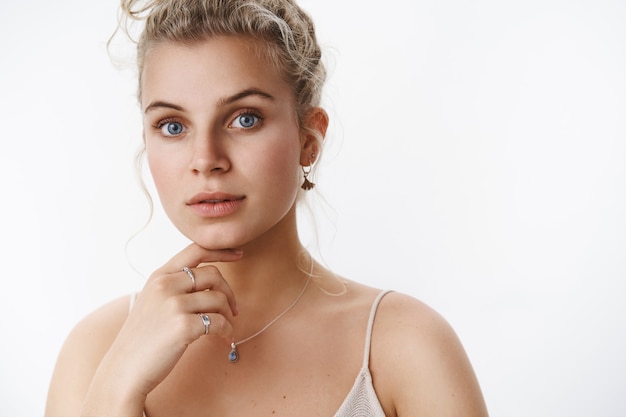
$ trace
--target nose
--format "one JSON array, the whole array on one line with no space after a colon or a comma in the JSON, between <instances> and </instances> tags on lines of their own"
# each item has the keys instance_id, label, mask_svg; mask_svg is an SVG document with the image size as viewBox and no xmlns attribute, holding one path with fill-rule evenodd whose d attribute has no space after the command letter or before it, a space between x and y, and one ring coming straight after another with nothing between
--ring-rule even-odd
<instances>
[{"instance_id":1,"label":"nose","mask_svg":"<svg viewBox=\"0 0 626 417\"><path fill-rule=\"evenodd\" d=\"M224 138L217 134L212 133L204 135L196 135L191 142L191 160L190 167L193 172L197 174L203 174L207 175L222 172L227 172L230 168L230 161L226 147L224 142Z\"/></svg>"}]
</instances>

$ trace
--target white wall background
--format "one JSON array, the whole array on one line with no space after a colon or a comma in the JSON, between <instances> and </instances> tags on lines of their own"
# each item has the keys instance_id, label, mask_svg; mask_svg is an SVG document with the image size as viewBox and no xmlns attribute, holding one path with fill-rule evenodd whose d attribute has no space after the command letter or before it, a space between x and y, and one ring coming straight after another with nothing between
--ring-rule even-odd
<instances>
[{"instance_id":1,"label":"white wall background","mask_svg":"<svg viewBox=\"0 0 626 417\"><path fill-rule=\"evenodd\" d=\"M317 21L319 36L329 55L330 73L326 102L334 121L317 184L332 209L317 210L320 246L326 263L347 277L409 293L438 309L455 326L472 360L493 416L623 417L626 413L626 180L626 2L619 0L438 1L422 0L355 1L302 0ZM148 208L133 178L133 155L140 139L140 118L135 106L133 74L112 68L103 45L115 24L116 0L70 0L22 2L1 0L0 51L0 262L0 416L41 416L54 360L67 333L80 317L112 298L141 288L144 278L130 267L124 248L128 239L144 222ZM185 244L159 213L149 228L129 244L128 258L145 277Z\"/></svg>"}]
</instances>

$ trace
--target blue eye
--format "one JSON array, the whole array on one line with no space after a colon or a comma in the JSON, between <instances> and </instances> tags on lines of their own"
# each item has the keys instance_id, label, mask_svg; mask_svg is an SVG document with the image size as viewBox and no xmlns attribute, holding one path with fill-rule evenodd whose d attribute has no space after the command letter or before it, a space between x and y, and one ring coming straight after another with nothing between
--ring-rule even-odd
<instances>
[{"instance_id":1,"label":"blue eye","mask_svg":"<svg viewBox=\"0 0 626 417\"><path fill-rule=\"evenodd\" d=\"M175 136L179 135L183 133L184 129L183 125L179 122L166 122L161 126L161 130L164 135L169 136Z\"/></svg>"},{"instance_id":2,"label":"blue eye","mask_svg":"<svg viewBox=\"0 0 626 417\"><path fill-rule=\"evenodd\" d=\"M248 129L254 127L259 121L259 117L251 113L243 113L237 116L233 122L233 127Z\"/></svg>"}]
</instances>

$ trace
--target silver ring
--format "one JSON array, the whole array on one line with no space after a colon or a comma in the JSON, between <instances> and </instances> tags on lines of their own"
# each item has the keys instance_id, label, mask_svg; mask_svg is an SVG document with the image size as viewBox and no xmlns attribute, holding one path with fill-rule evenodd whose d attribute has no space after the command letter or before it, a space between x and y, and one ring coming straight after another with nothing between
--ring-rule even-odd
<instances>
[{"instance_id":1,"label":"silver ring","mask_svg":"<svg viewBox=\"0 0 626 417\"><path fill-rule=\"evenodd\" d=\"M199 314L204 326L204 333L206 336L209 332L209 327L211 323L208 315L206 314Z\"/></svg>"},{"instance_id":2,"label":"silver ring","mask_svg":"<svg viewBox=\"0 0 626 417\"><path fill-rule=\"evenodd\" d=\"M192 287L191 292L195 292L196 288L195 276L194 275L190 268L186 267L183 267L182 271L183 271L188 275L191 280L192 284Z\"/></svg>"}]
</instances>

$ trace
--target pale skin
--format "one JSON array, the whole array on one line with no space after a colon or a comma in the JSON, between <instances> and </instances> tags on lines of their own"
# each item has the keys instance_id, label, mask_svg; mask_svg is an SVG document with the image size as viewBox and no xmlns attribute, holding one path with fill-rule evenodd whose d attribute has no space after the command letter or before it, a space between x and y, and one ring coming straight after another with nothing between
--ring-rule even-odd
<instances>
[{"instance_id":1,"label":"pale skin","mask_svg":"<svg viewBox=\"0 0 626 417\"><path fill-rule=\"evenodd\" d=\"M188 45L165 43L152 47L146 58L143 76L141 107L144 115L144 136L148 161L162 204L173 223L193 242L151 275L130 312L128 296L105 305L81 321L70 334L60 354L49 391L46 416L141 416L144 410L149 417L184 415L213 416L333 416L344 400L361 368L366 326L372 301L379 291L341 278L314 262L314 277L298 304L270 328L239 347L241 358L235 365L226 360L232 340L239 341L261 329L288 306L304 286L311 261L299 241L295 216L297 191L301 181L300 166L313 163L321 145L317 136L303 133L298 125L292 90L281 74L252 50L263 45L244 37L218 37ZM487 412L473 370L460 343L450 326L435 311L409 296L391 292L382 300L374 323L370 368L378 397L387 416L487 416ZM303 122L324 137L329 119L321 108L309 109ZM196 276L196 292L191 292L191 279L180 269L188 265ZM197 313L207 313L212 322L208 336ZM207 196L234 201L216 210Z\"/></svg>"}]
</instances>

